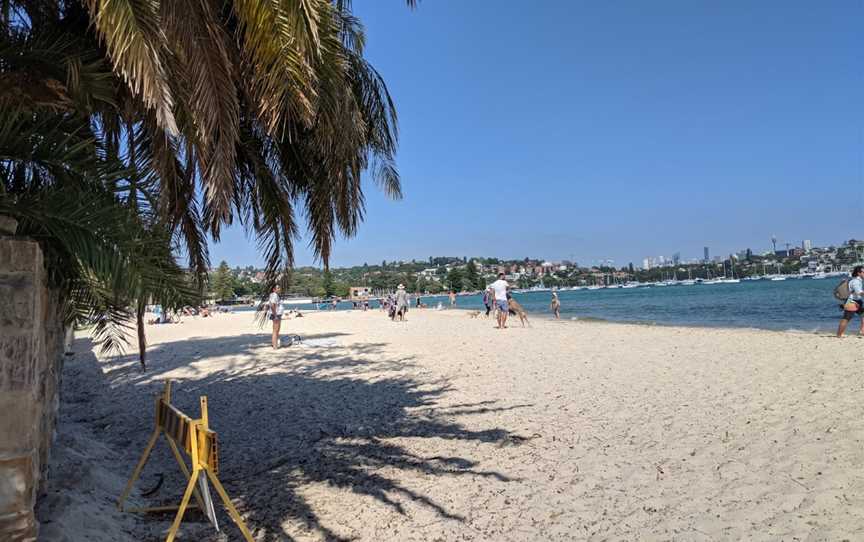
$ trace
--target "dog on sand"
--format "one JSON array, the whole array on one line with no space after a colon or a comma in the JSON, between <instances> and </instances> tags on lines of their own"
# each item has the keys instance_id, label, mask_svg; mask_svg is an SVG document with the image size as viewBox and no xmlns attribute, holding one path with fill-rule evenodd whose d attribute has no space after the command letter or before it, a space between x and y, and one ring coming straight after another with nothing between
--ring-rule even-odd
<instances>
[{"instance_id":1,"label":"dog on sand","mask_svg":"<svg viewBox=\"0 0 864 542\"><path fill-rule=\"evenodd\" d=\"M510 316L518 316L523 328L527 323L530 328L531 327L528 318L527 314L523 307L515 299L511 298L508 300L509 312Z\"/></svg>"}]
</instances>

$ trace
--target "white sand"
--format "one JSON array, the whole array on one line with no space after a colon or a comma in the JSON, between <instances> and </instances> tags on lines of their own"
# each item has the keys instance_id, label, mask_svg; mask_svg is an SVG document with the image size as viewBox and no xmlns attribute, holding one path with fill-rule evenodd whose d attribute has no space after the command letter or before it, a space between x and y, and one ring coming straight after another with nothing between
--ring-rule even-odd
<instances>
[{"instance_id":1,"label":"white sand","mask_svg":"<svg viewBox=\"0 0 864 542\"><path fill-rule=\"evenodd\" d=\"M533 318L533 328L493 329L490 320L469 318L463 311L411 311L406 323L391 323L380 311L321 313L283 323L283 331L304 336L307 345L272 351L266 329L257 329L248 313L186 320L183 324L147 327L151 346L148 372L140 374L133 357L98 362L84 350L67 364L60 445L54 470L94 454L99 463L52 488L51 507L41 511L55 521L44 528L45 540L64 540L55 533L65 529L69 540L87 539L82 513L114 540L147 540L166 530L170 518L144 519L99 508L116 497L147 439L152 423L152 400L165 378L178 379L176 403L196 415L198 394L209 396L211 425L219 432L223 479L259 540L691 540L864 540L864 368L861 361L864 341L807 334L563 322ZM151 488L161 471L166 483L147 503L178 501L182 482L163 442L138 487ZM184 528L185 540L240 539L235 529L215 538L199 518ZM76 445L85 453L69 453Z\"/></svg>"}]
</instances>

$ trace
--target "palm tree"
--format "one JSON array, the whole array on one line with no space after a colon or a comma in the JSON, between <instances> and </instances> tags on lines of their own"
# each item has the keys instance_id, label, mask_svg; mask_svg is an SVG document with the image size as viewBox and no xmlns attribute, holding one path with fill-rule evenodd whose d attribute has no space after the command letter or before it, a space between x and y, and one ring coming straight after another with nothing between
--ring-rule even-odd
<instances>
[{"instance_id":1,"label":"palm tree","mask_svg":"<svg viewBox=\"0 0 864 542\"><path fill-rule=\"evenodd\" d=\"M110 198L115 220L135 219L124 226L165 244L157 253L173 266L176 244L181 242L200 287L209 266L206 233L218 240L222 227L237 221L255 236L267 259L268 283L293 264L293 246L304 216L315 254L327 265L335 236L354 236L365 212L361 175L366 170L389 197L401 198L400 178L394 164L397 133L395 108L382 78L363 57L365 38L348 0L189 0L84 0L80 3L55 0L0 0L0 105L4 109L0 129L8 129L8 138L0 142L1 212L24 218L18 232L47 236L63 244L65 257L75 259L82 247L41 227L36 211L67 212L55 203L73 190L86 193L88 206ZM143 306L154 294L144 282L114 282L110 297L135 304L143 357ZM114 315L107 321L122 322L124 314L103 299L91 302L97 313ZM91 230L90 242L121 246L123 240L108 241L110 232ZM171 286L175 300L185 295L180 282ZM129 266L140 253L131 248L123 261ZM23 123L31 132L18 138L17 126ZM33 198L44 198L44 205L32 206ZM110 272L126 277L116 265ZM86 264L78 275L89 276ZM110 280L106 266L101 280Z\"/></svg>"},{"instance_id":2,"label":"palm tree","mask_svg":"<svg viewBox=\"0 0 864 542\"><path fill-rule=\"evenodd\" d=\"M343 0L221 1L85 0L87 14L116 74L124 80L138 124L142 146L138 154L151 165L165 194L164 206L176 210L194 200L195 187L204 193L199 221L217 241L222 227L236 220L254 233L266 255L271 276L292 263L292 243L301 227L294 208L302 208L316 254L327 264L335 235L353 236L363 216L364 202L360 176L367 169L389 196L401 196L400 180L393 161L396 142L396 111L382 78L362 56L365 38L358 20L351 14L349 2ZM186 238L189 254L203 254L201 238Z\"/></svg>"}]
</instances>

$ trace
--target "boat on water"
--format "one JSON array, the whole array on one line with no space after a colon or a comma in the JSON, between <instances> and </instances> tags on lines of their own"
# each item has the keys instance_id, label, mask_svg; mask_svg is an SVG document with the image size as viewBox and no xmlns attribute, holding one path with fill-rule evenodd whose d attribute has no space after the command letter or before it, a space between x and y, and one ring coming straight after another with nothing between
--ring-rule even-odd
<instances>
[{"instance_id":1,"label":"boat on water","mask_svg":"<svg viewBox=\"0 0 864 542\"><path fill-rule=\"evenodd\" d=\"M718 283L725 284L731 284L740 283L740 279L736 278L735 275L734 264L734 260L730 259L730 271L731 277L726 278L726 266L724 261L723 265L724 271L724 276L718 279Z\"/></svg>"},{"instance_id":2,"label":"boat on water","mask_svg":"<svg viewBox=\"0 0 864 542\"><path fill-rule=\"evenodd\" d=\"M695 285L697 281L696 280L692 278L692 274L689 268L688 269L688 278L683 280L678 281L678 284L684 286L688 286Z\"/></svg>"},{"instance_id":3,"label":"boat on water","mask_svg":"<svg viewBox=\"0 0 864 542\"><path fill-rule=\"evenodd\" d=\"M783 281L787 280L787 277L782 275L777 275L779 276L774 276L770 277L770 281Z\"/></svg>"},{"instance_id":4,"label":"boat on water","mask_svg":"<svg viewBox=\"0 0 864 542\"><path fill-rule=\"evenodd\" d=\"M541 285L534 286L524 291L529 292L537 292L552 291L552 287L547 287L541 284Z\"/></svg>"}]
</instances>

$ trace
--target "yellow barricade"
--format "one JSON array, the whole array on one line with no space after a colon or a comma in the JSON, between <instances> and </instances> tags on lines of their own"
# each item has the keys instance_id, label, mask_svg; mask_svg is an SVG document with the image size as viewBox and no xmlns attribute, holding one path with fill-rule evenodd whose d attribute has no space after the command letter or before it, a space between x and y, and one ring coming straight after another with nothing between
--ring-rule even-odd
<instances>
[{"instance_id":1,"label":"yellow barricade","mask_svg":"<svg viewBox=\"0 0 864 542\"><path fill-rule=\"evenodd\" d=\"M155 415L155 428L136 467L118 502L118 508L124 511L124 503L141 473L160 434L164 435L181 470L188 480L187 486L179 506L167 506L127 509L131 512L156 512L178 510L165 542L173 542L187 507L197 505L188 503L194 493L198 508L205 513L218 532L219 529L209 491L208 479L212 482L232 518L248 542L254 542L251 534L230 499L224 488L218 479L218 455L217 434L209 429L208 420L207 400L205 396L200 396L201 419L192 419L171 405L171 381L165 383L164 391L156 398ZM181 449L191 461L191 473L185 462Z\"/></svg>"}]
</instances>

